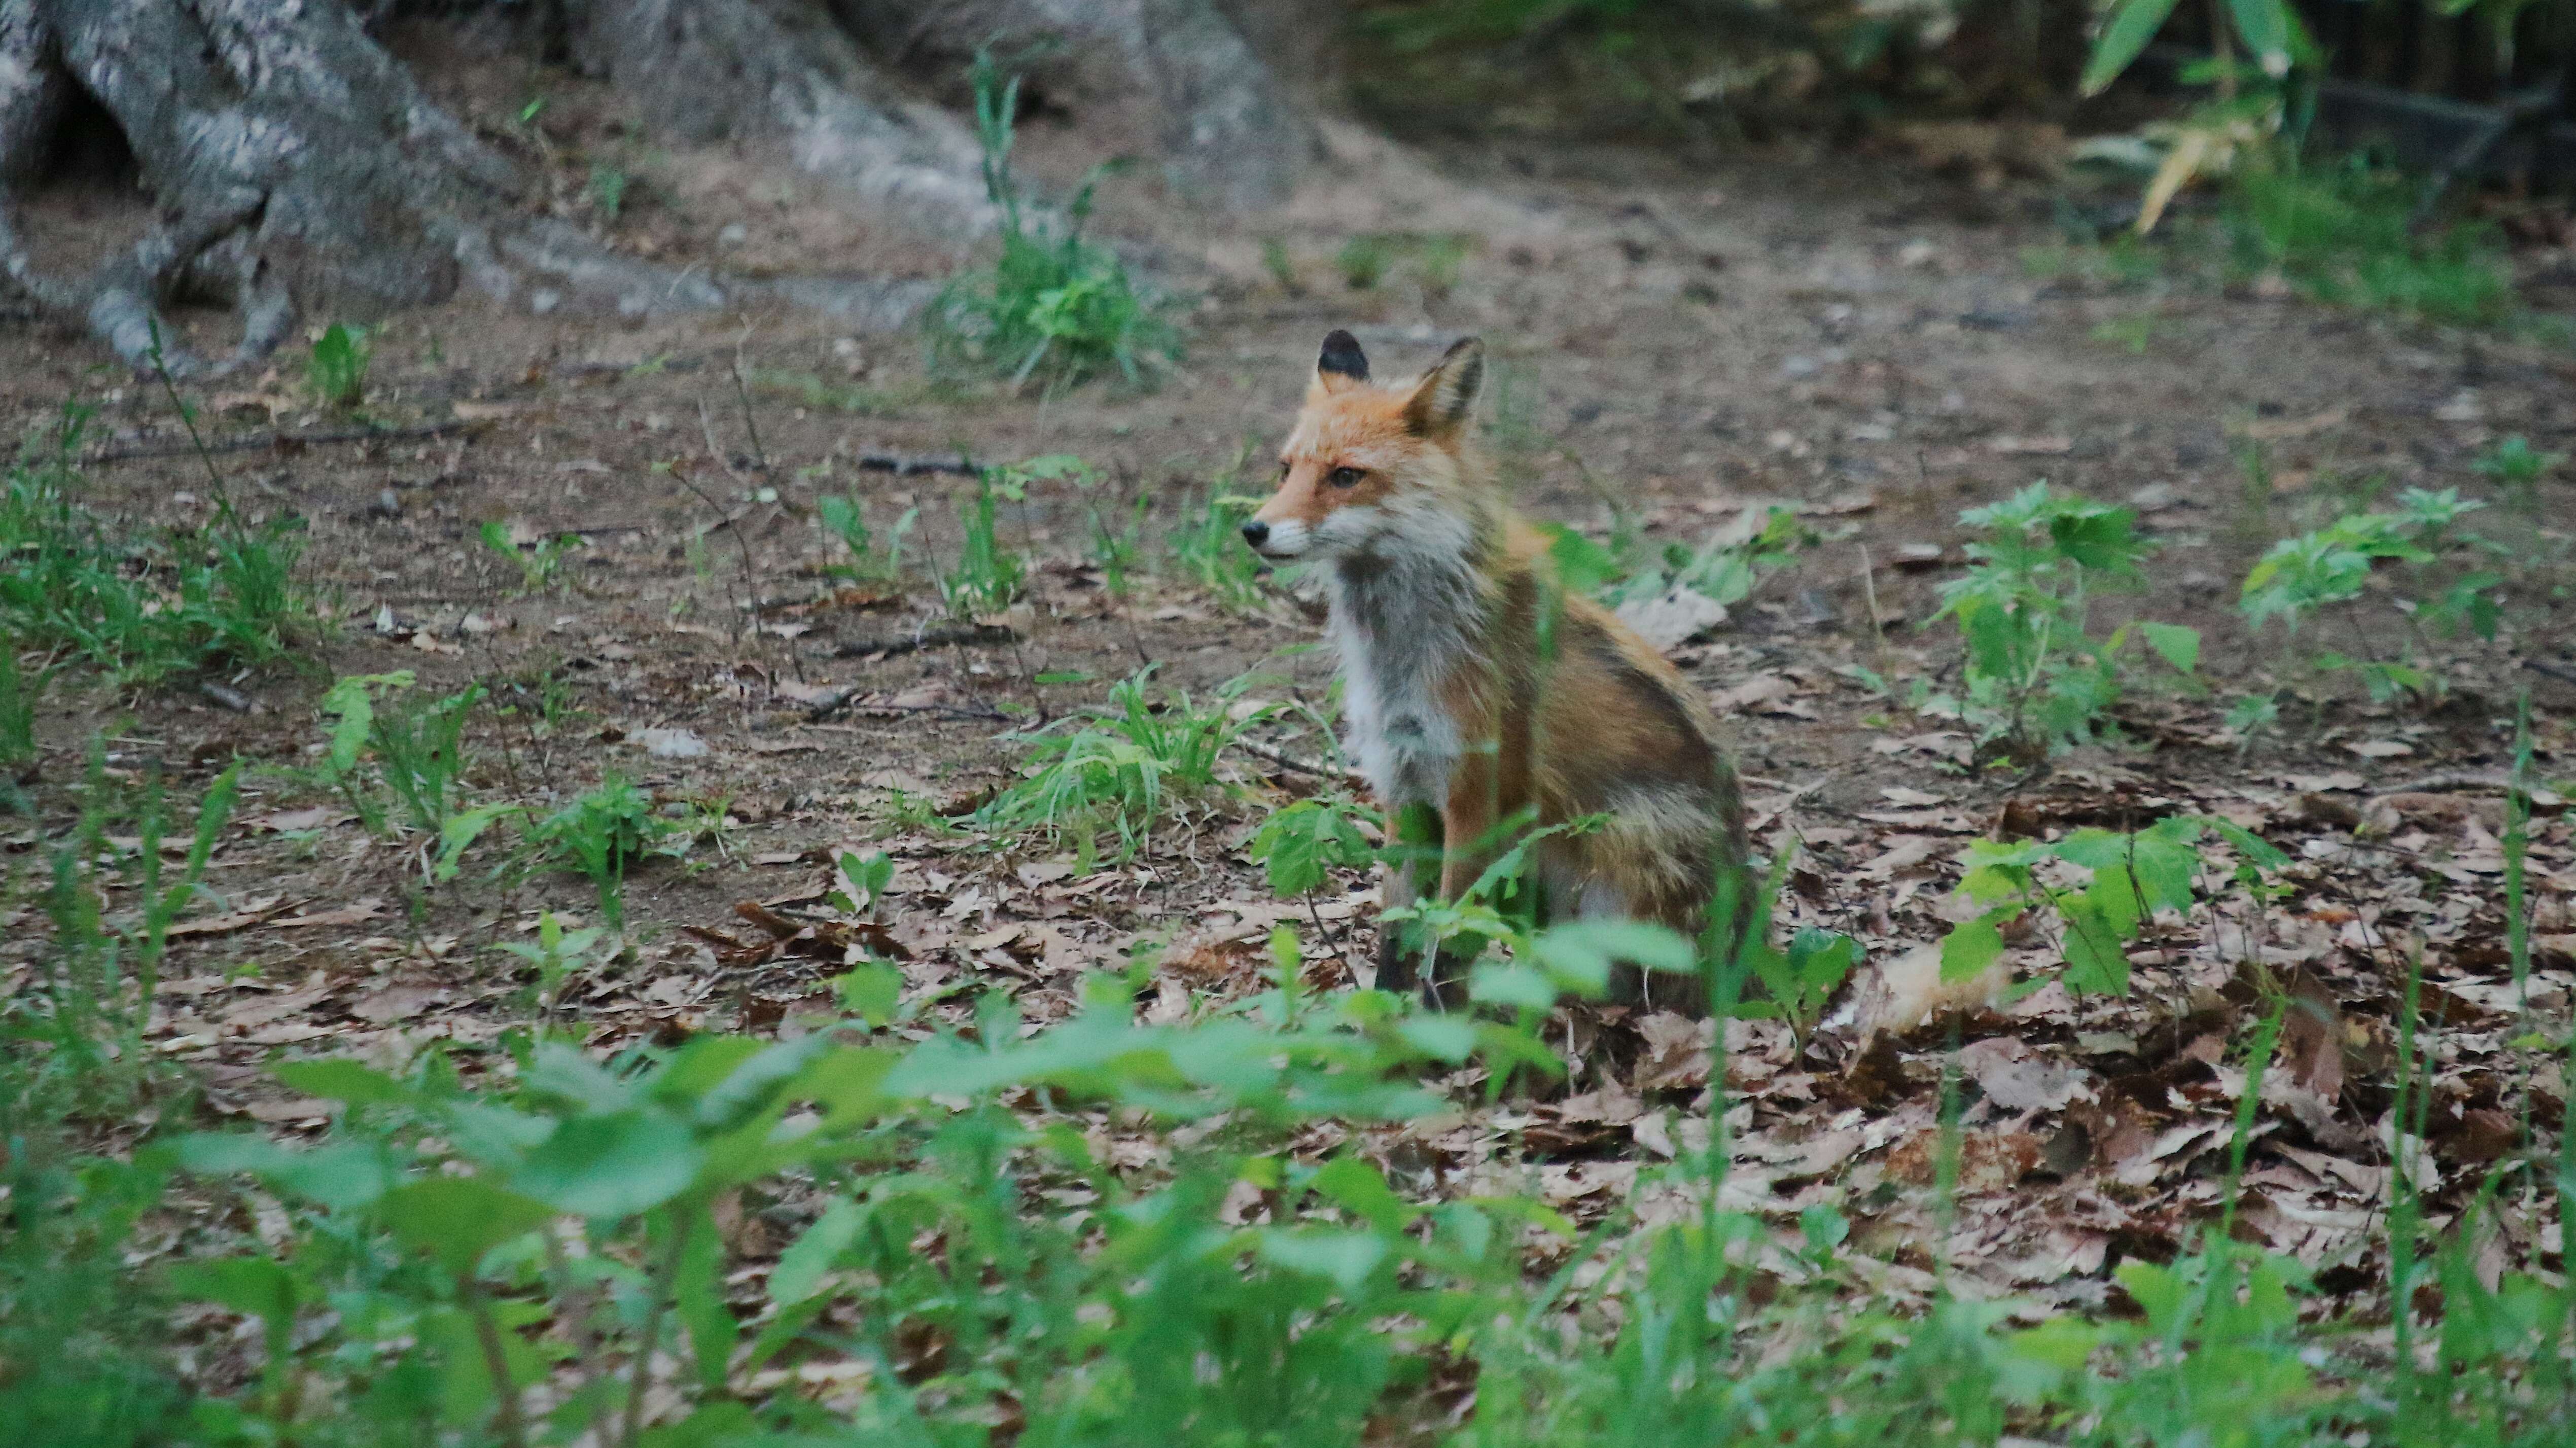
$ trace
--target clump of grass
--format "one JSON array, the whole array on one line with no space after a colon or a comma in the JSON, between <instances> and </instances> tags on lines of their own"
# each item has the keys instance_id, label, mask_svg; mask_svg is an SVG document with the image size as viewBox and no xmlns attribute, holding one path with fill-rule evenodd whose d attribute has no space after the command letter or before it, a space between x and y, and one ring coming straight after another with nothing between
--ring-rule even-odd
<instances>
[{"instance_id":1,"label":"clump of grass","mask_svg":"<svg viewBox=\"0 0 2576 1448\"><path fill-rule=\"evenodd\" d=\"M855 582L884 582L900 577L903 570L902 554L904 541L919 519L918 507L906 511L881 540L867 522L864 502L853 495L826 495L816 498L816 515L824 530L841 543L849 556L846 562L827 565L826 573Z\"/></svg>"},{"instance_id":2,"label":"clump of grass","mask_svg":"<svg viewBox=\"0 0 2576 1448\"><path fill-rule=\"evenodd\" d=\"M959 508L962 542L955 566L939 570L934 578L941 600L951 618L962 621L1004 613L1019 599L1026 585L1028 567L1026 559L999 539L997 523L997 489L993 475L980 477L974 501Z\"/></svg>"},{"instance_id":3,"label":"clump of grass","mask_svg":"<svg viewBox=\"0 0 2576 1448\"><path fill-rule=\"evenodd\" d=\"M1172 560L1178 574L1212 593L1229 607L1248 610L1260 601L1265 590L1261 561L1242 543L1241 526L1259 501L1236 492L1251 446L1247 443L1222 470L1190 495L1167 538Z\"/></svg>"},{"instance_id":4,"label":"clump of grass","mask_svg":"<svg viewBox=\"0 0 2576 1448\"><path fill-rule=\"evenodd\" d=\"M1400 265L1417 280L1426 296L1436 300L1446 296L1455 284L1471 246L1471 238L1462 234L1391 231L1363 233L1350 238L1336 254L1336 266L1351 291L1373 290L1395 275Z\"/></svg>"},{"instance_id":5,"label":"clump of grass","mask_svg":"<svg viewBox=\"0 0 2576 1448\"><path fill-rule=\"evenodd\" d=\"M324 768L369 829L382 830L386 812L371 793L360 792L362 761L372 761L375 782L400 805L409 824L435 838L444 836L459 809L466 756L463 730L483 691L474 685L456 694L424 702L414 694L414 673L404 670L393 674L343 677L325 696L320 710L333 719Z\"/></svg>"},{"instance_id":6,"label":"clump of grass","mask_svg":"<svg viewBox=\"0 0 2576 1448\"><path fill-rule=\"evenodd\" d=\"M1178 691L1157 702L1148 694L1151 666L1111 686L1107 706L1097 714L1017 737L1033 749L1035 767L976 813L977 826L1002 835L1074 847L1087 865L1099 856L1104 836L1115 840L1114 858L1126 861L1147 845L1155 828L1178 810L1218 789L1216 766L1223 749L1247 726L1268 715L1264 709L1237 718L1231 688L1203 704Z\"/></svg>"},{"instance_id":7,"label":"clump of grass","mask_svg":"<svg viewBox=\"0 0 2576 1448\"><path fill-rule=\"evenodd\" d=\"M2566 453L2537 451L2523 434L2513 434L2490 445L2473 460L2472 467L2500 487L2515 510L2536 515L2539 509L2538 490L2540 481L2568 461Z\"/></svg>"},{"instance_id":8,"label":"clump of grass","mask_svg":"<svg viewBox=\"0 0 2576 1448\"><path fill-rule=\"evenodd\" d=\"M1060 222L1032 213L1010 168L1019 80L1001 81L988 55L979 55L973 71L983 180L1001 216L998 257L952 278L929 309L926 323L934 362L950 370L994 374L1015 390L1035 382L1052 391L1111 373L1133 386L1143 386L1179 355L1178 334L1153 300L1138 289L1115 252L1084 235L1099 174L1085 179Z\"/></svg>"},{"instance_id":9,"label":"clump of grass","mask_svg":"<svg viewBox=\"0 0 2576 1448\"><path fill-rule=\"evenodd\" d=\"M2295 290L2318 301L2395 312L2458 325L2494 325L2507 319L2514 307L2511 276L2492 226L2460 220L2428 228L2415 224L2421 184L2404 173L2359 155L2332 163L2306 164L2290 151L2265 164L2242 167L2231 180L2221 219L2232 262L2248 272L2277 271Z\"/></svg>"},{"instance_id":10,"label":"clump of grass","mask_svg":"<svg viewBox=\"0 0 2576 1448\"><path fill-rule=\"evenodd\" d=\"M621 216L632 182L630 174L619 166L606 162L593 163L587 177L584 193L594 212L605 223L614 225Z\"/></svg>"},{"instance_id":11,"label":"clump of grass","mask_svg":"<svg viewBox=\"0 0 2576 1448\"><path fill-rule=\"evenodd\" d=\"M8 471L0 492L0 627L28 646L99 667L127 681L145 682L216 662L259 663L285 653L290 637L312 623L309 606L292 581L302 542L287 519L254 526L223 507L213 527L153 531L122 528L74 501L79 476L75 461L88 412L67 407L50 443Z\"/></svg>"},{"instance_id":12,"label":"clump of grass","mask_svg":"<svg viewBox=\"0 0 2576 1448\"><path fill-rule=\"evenodd\" d=\"M47 678L41 672L31 681L19 661L17 641L0 632L0 766L15 767L34 761L38 751L35 730L35 706Z\"/></svg>"}]
</instances>

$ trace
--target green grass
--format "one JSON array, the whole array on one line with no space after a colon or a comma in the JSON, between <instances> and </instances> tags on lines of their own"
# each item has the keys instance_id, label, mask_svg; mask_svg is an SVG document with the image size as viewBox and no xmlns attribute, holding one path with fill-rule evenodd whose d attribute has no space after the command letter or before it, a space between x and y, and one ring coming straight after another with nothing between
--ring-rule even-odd
<instances>
[{"instance_id":1,"label":"green grass","mask_svg":"<svg viewBox=\"0 0 2576 1448\"><path fill-rule=\"evenodd\" d=\"M302 542L294 524L282 519L255 526L224 508L208 528L138 529L97 514L81 502L76 458L88 413L71 408L49 440L7 471L0 485L0 631L14 635L22 649L42 650L131 682L151 682L185 670L223 664L257 664L277 657L315 625L310 606L293 581Z\"/></svg>"},{"instance_id":2,"label":"green grass","mask_svg":"<svg viewBox=\"0 0 2576 1448\"><path fill-rule=\"evenodd\" d=\"M1001 214L998 256L951 279L930 307L925 322L934 364L945 370L994 376L1013 390L1034 384L1051 391L1112 374L1133 388L1147 385L1180 355L1179 337L1158 303L1138 288L1115 252L1085 236L1097 175L1081 186L1059 221L1027 206L1010 166L1018 80L1001 81L988 55L978 57L974 73L978 127L987 192Z\"/></svg>"},{"instance_id":3,"label":"green grass","mask_svg":"<svg viewBox=\"0 0 2576 1448\"><path fill-rule=\"evenodd\" d=\"M1034 756L1030 769L975 814L976 825L1003 838L1051 847L1070 846L1086 861L1100 856L1104 839L1114 841L1113 857L1124 861L1144 849L1156 828L1219 790L1216 763L1227 744L1260 714L1235 717L1232 689L1202 703L1181 692L1158 699L1149 693L1150 667L1112 686L1104 710L1020 737Z\"/></svg>"},{"instance_id":4,"label":"green grass","mask_svg":"<svg viewBox=\"0 0 2576 1448\"><path fill-rule=\"evenodd\" d=\"M2486 224L2456 219L2422 230L2413 225L2422 183L2405 173L2355 157L2336 162L2305 162L2288 156L2272 164L2249 166L2230 179L2220 223L2229 261L2243 275L2275 271L2303 295L2320 302L2396 313L2454 325L2489 326L2505 322L2514 308L2512 281L2500 240Z\"/></svg>"},{"instance_id":5,"label":"green grass","mask_svg":"<svg viewBox=\"0 0 2576 1448\"><path fill-rule=\"evenodd\" d=\"M2099 242L2079 241L2029 249L2022 258L2027 272L2133 292L2178 280L2206 288L2276 284L2317 303L2447 325L2488 328L2523 324L2503 243L2491 224L2441 214L2417 224L2422 178L2358 155L2338 159L2306 158L2284 144L2269 155L2252 158L2218 181L2212 209L2171 213L2154 236L2141 238L2125 230ZM2143 314L2098 327L2096 339L2143 353L2152 341L2152 318Z\"/></svg>"},{"instance_id":6,"label":"green grass","mask_svg":"<svg viewBox=\"0 0 2576 1448\"><path fill-rule=\"evenodd\" d=\"M1166 537L1171 564L1177 576L1208 591L1229 608L1248 609L1258 604L1268 590L1260 560L1242 541L1241 526L1260 500L1240 493L1242 473L1252 451L1247 443L1221 471L1191 493Z\"/></svg>"}]
</instances>

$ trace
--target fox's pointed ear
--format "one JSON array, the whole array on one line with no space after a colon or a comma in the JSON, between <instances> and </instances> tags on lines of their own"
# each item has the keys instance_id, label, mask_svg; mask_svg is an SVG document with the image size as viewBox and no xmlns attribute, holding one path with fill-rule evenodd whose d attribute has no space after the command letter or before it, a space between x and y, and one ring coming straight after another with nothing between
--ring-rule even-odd
<instances>
[{"instance_id":1,"label":"fox's pointed ear","mask_svg":"<svg viewBox=\"0 0 2576 1448\"><path fill-rule=\"evenodd\" d=\"M1336 329L1324 338L1317 364L1316 381L1325 391L1337 391L1369 380L1369 364L1359 342L1348 330Z\"/></svg>"},{"instance_id":2,"label":"fox's pointed ear","mask_svg":"<svg viewBox=\"0 0 2576 1448\"><path fill-rule=\"evenodd\" d=\"M1485 373L1484 346L1479 338L1469 337L1454 344L1417 386L1404 408L1405 421L1413 433L1427 438L1443 435L1461 426L1470 415Z\"/></svg>"}]
</instances>

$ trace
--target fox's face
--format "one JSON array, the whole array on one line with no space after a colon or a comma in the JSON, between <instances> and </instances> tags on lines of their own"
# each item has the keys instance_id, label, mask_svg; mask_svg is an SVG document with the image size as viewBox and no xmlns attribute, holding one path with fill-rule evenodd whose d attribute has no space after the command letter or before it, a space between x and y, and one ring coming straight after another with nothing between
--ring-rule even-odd
<instances>
[{"instance_id":1,"label":"fox's face","mask_svg":"<svg viewBox=\"0 0 2576 1448\"><path fill-rule=\"evenodd\" d=\"M1363 554L1436 524L1451 532L1461 511L1467 424L1484 371L1482 343L1473 337L1459 342L1419 382L1382 387L1370 382L1366 357L1350 332L1337 330L1326 337L1306 401L1281 452L1278 489L1242 527L1246 541L1261 555L1272 560L1334 559Z\"/></svg>"}]
</instances>

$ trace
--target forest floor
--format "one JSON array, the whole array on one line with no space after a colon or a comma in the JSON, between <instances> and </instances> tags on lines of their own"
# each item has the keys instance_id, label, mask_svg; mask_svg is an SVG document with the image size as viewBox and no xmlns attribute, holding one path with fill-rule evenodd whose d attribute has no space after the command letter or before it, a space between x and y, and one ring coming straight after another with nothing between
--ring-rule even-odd
<instances>
[{"instance_id":1,"label":"forest floor","mask_svg":"<svg viewBox=\"0 0 2576 1448\"><path fill-rule=\"evenodd\" d=\"M315 408L294 359L194 394L223 486L248 512L303 520L302 579L330 626L278 665L129 689L66 673L43 699L35 816L0 826L20 886L71 821L94 740L112 779L160 772L176 800L243 760L242 799L164 969L152 1045L195 1072L208 1111L307 1133L328 1113L264 1075L277 1058L341 1052L389 1062L443 1039L470 1057L531 1016L523 944L543 914L597 924L590 884L478 845L454 882L422 883L432 841L366 829L317 770L334 679L412 671L424 696L481 685L468 794L548 811L615 772L637 781L691 838L625 885L625 951L566 982L549 1014L599 1048L708 1030L768 1033L830 1006L843 955L825 897L844 849L896 862L880 913L913 997L1009 992L1032 1024L1069 1014L1086 974L1161 949L1149 1019L1189 1017L1264 989L1273 927L1299 928L1313 985L1366 984L1371 882L1346 871L1308 902L1275 900L1244 845L1271 808L1343 782L1327 735L1274 720L1130 860L955 824L1025 764L1011 732L1078 715L1147 664L1156 688L1325 707L1332 670L1314 611L1222 551L1172 552L1218 496L1260 494L1324 331L1349 326L1391 375L1474 333L1494 349L1485 425L1524 511L1592 534L1690 543L1784 505L1805 537L1724 623L1672 651L1733 732L1761 850L1797 852L1782 915L1856 936L1867 961L1808 1040L1771 1021L1729 1027L1743 1201L1768 1213L1835 1201L1896 1272L1922 1271L1944 1061L1968 1081L1951 1258L1965 1290L2099 1304L2118 1260L2167 1257L2216 1202L2254 955L2298 998L2249 1170L2249 1230L2348 1291L2366 1291L2390 1187L2388 1111L2406 959L2419 947L2434 1019L2436 1214L2514 1143L2519 1102L2558 1116L2556 1070L2515 1051L2498 882L2516 699L2528 691L2537 781L2576 779L2576 485L2561 471L2517 513L2472 464L2505 436L2576 452L2576 363L2562 344L2338 310L2264 286L2105 278L2070 260L2040 182L1983 190L1901 158L1780 149L1716 163L1511 143L1418 153L1344 139L1342 172L1268 229L1168 222L1149 239L1195 278L1186 357L1156 389L1018 397L933 380L911 338L850 337L795 315L656 322L503 314L466 303L384 322L358 412ZM1936 593L1967 561L1960 515L2040 480L2131 509L2156 547L2143 591L2101 600L2096 633L2132 616L2201 630L2197 682L2137 666L2110 738L2030 771L1972 767L1969 727L1907 706L1911 681L1955 686L1961 649ZM1922 951L1963 914L1950 893L1969 843L2189 815L2226 817L2291 855L2286 894L2252 918L2151 926L2126 995L2075 996L2061 982L1932 1015ZM1568 1082L1491 1101L1462 1073L1452 1115L1375 1132L1365 1149L1429 1191L1510 1175L1580 1221L1608 1208L1705 1097L1705 1028L1655 1011L1567 1007ZM2414 639L2384 589L2295 635L2243 622L2238 588L2271 544L2414 486L2477 496L2508 605L2494 641ZM73 336L21 318L0 323L0 430L35 436L83 404L86 503L141 525L204 524L214 490L167 397ZM756 158L656 152L609 234L667 260L826 270L863 260L819 200ZM1072 454L1098 482L1036 481L998 534L1032 563L1022 603L959 642L922 574L878 584L836 579L817 499L854 496L880 533L915 508L914 558L954 558L974 476L887 471L871 460L965 456L988 466ZM2576 975L2576 839L2545 788L2529 854L2540 919L2531 1008L2562 1029ZM2354 640L2438 674L2439 698L2374 701L2309 662ZM1398 244L1383 279L1355 288L1340 260L1353 237L1396 231L1461 238L1454 266ZM1150 519L1133 590L1113 598L1094 557L1091 517L1132 515ZM2517 253L2527 305L2565 306L2576 256ZM27 979L41 905L13 884L0 979ZM567 156L618 143L577 94L550 113ZM2239 694L2284 687L2280 727L2248 739L2222 722ZM1111 229L1152 232L1150 203L1111 180ZM2516 1255L2556 1261L2555 1226L2521 1216ZM2039 931L2008 957L2034 981L2056 960Z\"/></svg>"}]
</instances>

